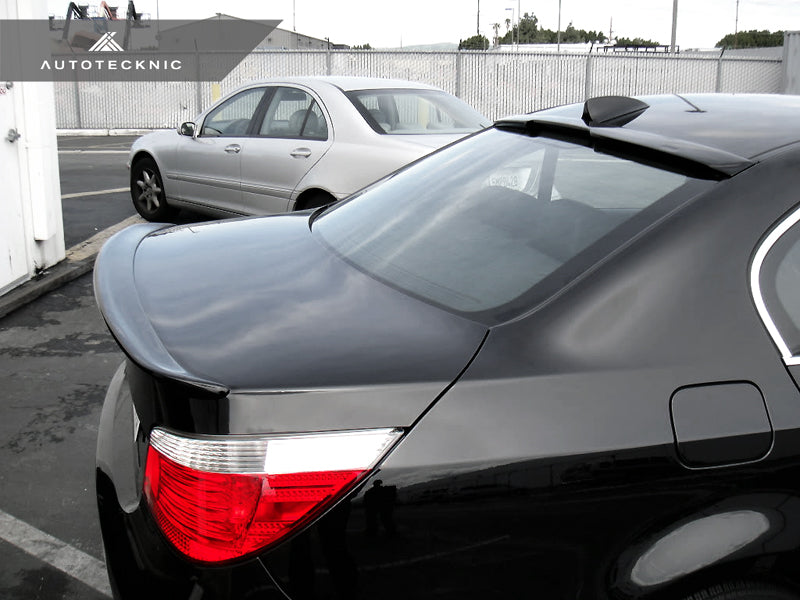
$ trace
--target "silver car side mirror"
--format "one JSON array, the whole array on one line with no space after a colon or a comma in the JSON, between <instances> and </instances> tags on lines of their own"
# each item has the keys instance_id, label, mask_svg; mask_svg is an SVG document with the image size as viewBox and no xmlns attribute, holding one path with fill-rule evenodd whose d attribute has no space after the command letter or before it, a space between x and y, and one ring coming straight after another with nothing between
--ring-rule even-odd
<instances>
[{"instance_id":1,"label":"silver car side mirror","mask_svg":"<svg viewBox=\"0 0 800 600\"><path fill-rule=\"evenodd\" d=\"M180 125L178 132L181 135L193 137L195 133L195 124L192 122L185 122Z\"/></svg>"}]
</instances>

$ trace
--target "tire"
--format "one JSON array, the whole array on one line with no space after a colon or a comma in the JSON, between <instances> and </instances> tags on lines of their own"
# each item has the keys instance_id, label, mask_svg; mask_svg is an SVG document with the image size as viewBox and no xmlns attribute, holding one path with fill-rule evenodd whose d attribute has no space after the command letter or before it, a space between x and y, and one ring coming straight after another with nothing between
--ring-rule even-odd
<instances>
[{"instance_id":1,"label":"tire","mask_svg":"<svg viewBox=\"0 0 800 600\"><path fill-rule=\"evenodd\" d=\"M152 158L146 156L136 161L132 166L131 171L130 188L132 200L135 208L140 215L148 221L161 222L166 221L174 214L174 210L167 203L162 177L156 164Z\"/></svg>"},{"instance_id":2,"label":"tire","mask_svg":"<svg viewBox=\"0 0 800 600\"><path fill-rule=\"evenodd\" d=\"M337 201L335 197L325 192L317 191L309 194L296 204L295 211L299 211L319 208Z\"/></svg>"},{"instance_id":3,"label":"tire","mask_svg":"<svg viewBox=\"0 0 800 600\"><path fill-rule=\"evenodd\" d=\"M737 581L713 586L689 596L683 600L799 600L796 594L784 588L770 583Z\"/></svg>"}]
</instances>

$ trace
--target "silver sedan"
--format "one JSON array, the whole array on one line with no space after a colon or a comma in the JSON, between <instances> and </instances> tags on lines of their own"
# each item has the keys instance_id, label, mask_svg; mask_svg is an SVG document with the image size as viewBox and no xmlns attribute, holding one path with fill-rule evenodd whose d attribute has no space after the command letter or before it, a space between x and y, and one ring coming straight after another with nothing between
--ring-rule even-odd
<instances>
[{"instance_id":1,"label":"silver sedan","mask_svg":"<svg viewBox=\"0 0 800 600\"><path fill-rule=\"evenodd\" d=\"M347 196L427 153L491 124L489 120L459 99L433 86L397 80L353 77L297 77L267 80L246 85L217 102L191 122L183 123L178 130L157 131L139 138L130 149L131 197L138 213L152 222L168 220L174 208L187 207L217 216L256 215L307 209L325 205Z\"/></svg>"}]
</instances>

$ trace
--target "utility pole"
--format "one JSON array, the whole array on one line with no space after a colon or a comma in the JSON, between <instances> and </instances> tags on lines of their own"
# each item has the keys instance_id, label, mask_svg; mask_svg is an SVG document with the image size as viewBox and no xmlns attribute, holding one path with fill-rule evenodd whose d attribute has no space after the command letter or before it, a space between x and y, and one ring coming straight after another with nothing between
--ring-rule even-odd
<instances>
[{"instance_id":1,"label":"utility pole","mask_svg":"<svg viewBox=\"0 0 800 600\"><path fill-rule=\"evenodd\" d=\"M677 51L676 40L677 24L678 4L678 0L673 0L673 15L672 24L671 47L671 52L674 53Z\"/></svg>"},{"instance_id":2,"label":"utility pole","mask_svg":"<svg viewBox=\"0 0 800 600\"><path fill-rule=\"evenodd\" d=\"M478 0L477 5L477 23L476 34L480 36L480 0Z\"/></svg>"},{"instance_id":3,"label":"utility pole","mask_svg":"<svg viewBox=\"0 0 800 600\"><path fill-rule=\"evenodd\" d=\"M734 45L734 49L736 49L738 44L738 27L739 5L739 0L736 0L736 7L735 26Z\"/></svg>"},{"instance_id":4,"label":"utility pole","mask_svg":"<svg viewBox=\"0 0 800 600\"><path fill-rule=\"evenodd\" d=\"M561 54L560 53L561 28L561 0L559 0L558 10L557 43L557 53Z\"/></svg>"}]
</instances>

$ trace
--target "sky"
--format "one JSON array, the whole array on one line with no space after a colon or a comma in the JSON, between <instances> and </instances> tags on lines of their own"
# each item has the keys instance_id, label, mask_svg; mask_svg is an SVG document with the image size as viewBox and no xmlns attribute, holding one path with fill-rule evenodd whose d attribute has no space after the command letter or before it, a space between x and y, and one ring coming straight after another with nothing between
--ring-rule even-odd
<instances>
[{"instance_id":1,"label":"sky","mask_svg":"<svg viewBox=\"0 0 800 600\"><path fill-rule=\"evenodd\" d=\"M279 27L315 37L353 46L368 43L375 48L406 46L447 42L455 43L476 34L478 8L480 5L480 32L491 40L493 34L492 23L501 23L501 34L505 32L505 20L518 12L536 14L541 27L556 30L558 22L559 0L406 0L394 1L364 0L134 0L137 12L150 13L152 18L171 19L203 19L220 12L240 18L283 20ZM571 22L577 29L602 30L607 36L612 26L614 37L643 38L669 45L671 36L673 0L561 0L561 30ZM678 0L677 43L681 49L713 47L725 34L735 32L737 0ZM738 30L800 30L800 0L738 0ZM58 16L65 15L68 0L46 0L49 13ZM119 5L121 14L126 10L127 0L108 0L109 5ZM79 4L100 4L92 0L81 0Z\"/></svg>"}]
</instances>

